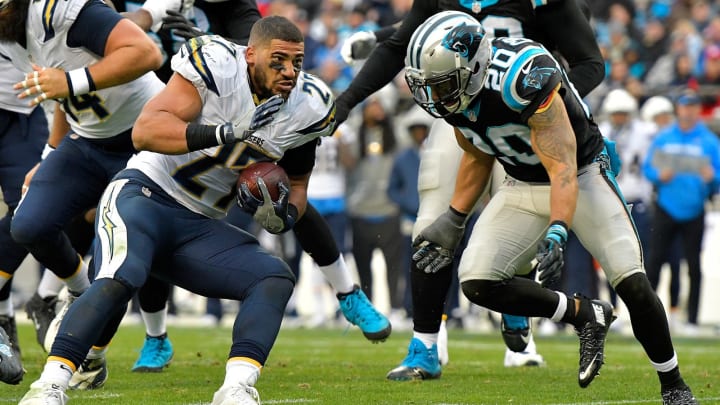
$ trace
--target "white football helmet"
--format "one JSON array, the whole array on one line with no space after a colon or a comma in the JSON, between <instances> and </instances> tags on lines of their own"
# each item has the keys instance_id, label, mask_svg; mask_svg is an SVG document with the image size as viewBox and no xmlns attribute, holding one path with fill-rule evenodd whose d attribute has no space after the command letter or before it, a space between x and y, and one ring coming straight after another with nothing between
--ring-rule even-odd
<instances>
[{"instance_id":1,"label":"white football helmet","mask_svg":"<svg viewBox=\"0 0 720 405\"><path fill-rule=\"evenodd\" d=\"M674 108L673 104L667 97L661 96L654 96L645 101L640 110L641 118L648 122L652 121L657 115L662 114L674 114Z\"/></svg>"},{"instance_id":2,"label":"white football helmet","mask_svg":"<svg viewBox=\"0 0 720 405\"><path fill-rule=\"evenodd\" d=\"M621 113L634 114L638 113L638 104L636 99L627 91L623 89L614 89L607 94L602 104L601 111L605 114Z\"/></svg>"},{"instance_id":3,"label":"white football helmet","mask_svg":"<svg viewBox=\"0 0 720 405\"><path fill-rule=\"evenodd\" d=\"M483 87L492 52L489 34L485 36L485 31L481 24L470 15L457 11L447 11L436 14L417 28L409 42L405 62L406 68L405 77L416 103L435 117L443 117L464 110Z\"/></svg>"}]
</instances>

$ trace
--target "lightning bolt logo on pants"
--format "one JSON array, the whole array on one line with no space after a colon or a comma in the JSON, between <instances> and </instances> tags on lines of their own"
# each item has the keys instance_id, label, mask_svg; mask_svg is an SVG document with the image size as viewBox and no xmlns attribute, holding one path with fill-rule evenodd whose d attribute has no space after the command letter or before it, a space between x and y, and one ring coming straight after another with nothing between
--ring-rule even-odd
<instances>
[{"instance_id":1,"label":"lightning bolt logo on pants","mask_svg":"<svg viewBox=\"0 0 720 405\"><path fill-rule=\"evenodd\" d=\"M110 218L110 214L112 210L110 205L112 200L112 191L109 199L107 199L105 204L102 208L101 218L102 224L102 228L107 235L110 246L109 251L110 255L109 259L111 259L114 251L114 230L117 226L114 224Z\"/></svg>"}]
</instances>

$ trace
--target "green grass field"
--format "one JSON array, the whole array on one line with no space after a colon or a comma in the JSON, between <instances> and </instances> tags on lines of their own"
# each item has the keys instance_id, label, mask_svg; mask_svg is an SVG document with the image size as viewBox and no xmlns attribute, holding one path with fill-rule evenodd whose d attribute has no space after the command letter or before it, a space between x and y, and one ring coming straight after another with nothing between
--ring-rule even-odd
<instances>
[{"instance_id":1,"label":"green grass field","mask_svg":"<svg viewBox=\"0 0 720 405\"><path fill-rule=\"evenodd\" d=\"M365 340L357 328L347 330L282 330L257 386L264 404L571 404L582 405L619 404L660 404L659 383L639 344L632 338L610 335L606 349L606 363L599 377L586 390L577 386L577 339L573 336L536 338L540 352L545 356L548 366L540 368L507 369L502 366L504 348L500 335L482 335L450 330L450 364L444 368L442 379L422 382L393 382L385 380L385 374L405 357L410 332L394 333L385 343L374 345ZM208 404L224 378L224 364L230 341L230 328L169 328L176 354L172 364L163 374L136 374L129 371L140 349L144 332L140 326L123 326L115 339L108 355L110 378L105 387L97 391L69 392L72 404ZM677 339L675 343L685 378L702 404L720 404L720 341L708 339ZM40 373L46 355L36 343L31 325L20 325L19 331L27 375L19 386L0 385L0 403L16 403Z\"/></svg>"}]
</instances>

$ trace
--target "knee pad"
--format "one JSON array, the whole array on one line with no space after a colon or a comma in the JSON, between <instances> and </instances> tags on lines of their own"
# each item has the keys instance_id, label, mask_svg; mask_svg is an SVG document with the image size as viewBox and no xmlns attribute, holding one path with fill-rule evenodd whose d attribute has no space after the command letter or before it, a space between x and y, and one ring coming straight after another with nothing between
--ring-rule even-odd
<instances>
[{"instance_id":1,"label":"knee pad","mask_svg":"<svg viewBox=\"0 0 720 405\"><path fill-rule=\"evenodd\" d=\"M15 215L12 220L10 230L10 234L15 242L24 246L33 244L42 238L48 231L43 221L38 221L30 217L22 215Z\"/></svg>"},{"instance_id":2,"label":"knee pad","mask_svg":"<svg viewBox=\"0 0 720 405\"><path fill-rule=\"evenodd\" d=\"M0 269L7 273L13 274L18 268L26 257L28 253L27 249L14 241L10 233L12 216L9 211L0 221Z\"/></svg>"},{"instance_id":3,"label":"knee pad","mask_svg":"<svg viewBox=\"0 0 720 405\"><path fill-rule=\"evenodd\" d=\"M498 281L484 280L469 280L461 283L461 288L463 293L468 299L470 301L479 306L488 307L488 304L493 300L491 299L494 287L499 283Z\"/></svg>"},{"instance_id":4,"label":"knee pad","mask_svg":"<svg viewBox=\"0 0 720 405\"><path fill-rule=\"evenodd\" d=\"M622 281L615 287L616 292L627 306L628 310L632 312L634 308L652 307L659 304L660 302L647 277L644 273L636 273Z\"/></svg>"},{"instance_id":5,"label":"knee pad","mask_svg":"<svg viewBox=\"0 0 720 405\"><path fill-rule=\"evenodd\" d=\"M275 302L279 300L283 303L283 307L289 300L294 288L294 280L286 278L274 277L269 277L259 281L253 288L257 296L262 298L268 302Z\"/></svg>"}]
</instances>

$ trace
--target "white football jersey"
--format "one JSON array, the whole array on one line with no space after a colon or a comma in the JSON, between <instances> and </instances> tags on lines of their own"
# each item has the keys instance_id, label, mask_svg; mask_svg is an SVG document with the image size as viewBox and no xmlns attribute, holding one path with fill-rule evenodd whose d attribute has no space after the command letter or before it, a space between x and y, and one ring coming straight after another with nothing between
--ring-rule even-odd
<instances>
[{"instance_id":1,"label":"white football jersey","mask_svg":"<svg viewBox=\"0 0 720 405\"><path fill-rule=\"evenodd\" d=\"M245 142L214 147L181 155L167 155L145 151L139 153L128 162L128 167L141 170L179 202L191 210L213 218L223 217L234 200L236 183L239 171L251 163L258 161L279 160L286 151L332 133L334 125L334 101L331 92L325 83L314 76L301 72L296 86L271 123L259 129ZM218 36L205 36L189 40L172 59L172 69L195 85L203 102L203 108L195 123L209 125L232 123L236 134L242 134L248 127L256 107L249 83L245 53L246 48L227 41Z\"/></svg>"},{"instance_id":2,"label":"white football jersey","mask_svg":"<svg viewBox=\"0 0 720 405\"><path fill-rule=\"evenodd\" d=\"M101 90L97 90L83 95L69 97L63 101L63 108L73 132L88 138L105 138L117 135L131 128L145 103L155 94L161 90L164 85L153 72L149 72L139 78L128 83ZM41 66L58 68L68 71L89 66L96 62L101 58L82 47L73 48L67 47L67 37L70 29L87 0L42 0L30 2L27 24L27 50L35 63Z\"/></svg>"},{"instance_id":3,"label":"white football jersey","mask_svg":"<svg viewBox=\"0 0 720 405\"><path fill-rule=\"evenodd\" d=\"M3 74L0 74L0 109L16 112L16 113L29 114L35 109L24 100L19 100L15 90L13 90L13 85L18 82L24 80L24 73L17 69L13 64L9 56L5 55L0 47L0 70Z\"/></svg>"}]
</instances>

